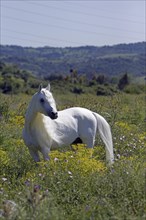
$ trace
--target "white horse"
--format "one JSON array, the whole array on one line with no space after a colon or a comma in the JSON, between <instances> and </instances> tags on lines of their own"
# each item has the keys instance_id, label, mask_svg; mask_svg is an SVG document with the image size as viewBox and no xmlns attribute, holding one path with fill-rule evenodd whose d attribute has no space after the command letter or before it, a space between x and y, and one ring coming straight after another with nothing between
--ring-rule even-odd
<instances>
[{"instance_id":1,"label":"white horse","mask_svg":"<svg viewBox=\"0 0 146 220\"><path fill-rule=\"evenodd\" d=\"M41 152L45 160L49 160L49 153L51 148L55 148L61 146L66 146L71 145L79 137L85 145L86 144L87 148L93 148L95 140L96 132L98 131L105 145L106 155L106 160L109 165L113 163L114 159L112 137L110 127L104 118L98 114L87 109L79 107L70 108L57 112L55 101L50 90L50 84L45 88L40 87L38 92L34 94L27 110L25 120L25 125L23 131L23 138L25 143L28 147L30 153L35 162L39 162L40 160L38 152Z\"/></svg>"}]
</instances>

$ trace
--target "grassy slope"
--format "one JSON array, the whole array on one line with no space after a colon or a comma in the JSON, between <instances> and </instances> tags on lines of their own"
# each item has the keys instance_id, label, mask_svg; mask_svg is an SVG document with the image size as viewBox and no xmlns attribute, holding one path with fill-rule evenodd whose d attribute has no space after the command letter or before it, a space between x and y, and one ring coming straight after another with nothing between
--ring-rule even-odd
<instances>
[{"instance_id":1,"label":"grassy slope","mask_svg":"<svg viewBox=\"0 0 146 220\"><path fill-rule=\"evenodd\" d=\"M2 173L0 178L1 184L1 197L3 202L1 204L1 215L2 219L32 219L53 220L62 219L75 220L89 219L104 220L113 219L117 220L130 219L140 220L145 218L144 209L145 194L144 193L144 174L145 148L144 143L145 139L144 116L144 95L131 95L119 94L112 97L99 97L89 94L78 95L70 94L60 94L54 90L56 99L58 103L58 109L62 109L72 106L79 106L86 107L103 115L108 121L112 128L116 161L112 169L107 169L105 165L105 154L104 147L101 141L97 138L95 147L93 151L93 157L91 160L91 152L81 145L75 147L75 151L71 151L69 147L51 152L51 160L48 162L40 162L37 167L32 160L22 139L21 134L24 122L24 114L30 97L22 95L16 96L8 96L0 95L0 108L1 114L0 123L0 141L1 169Z\"/></svg>"}]
</instances>

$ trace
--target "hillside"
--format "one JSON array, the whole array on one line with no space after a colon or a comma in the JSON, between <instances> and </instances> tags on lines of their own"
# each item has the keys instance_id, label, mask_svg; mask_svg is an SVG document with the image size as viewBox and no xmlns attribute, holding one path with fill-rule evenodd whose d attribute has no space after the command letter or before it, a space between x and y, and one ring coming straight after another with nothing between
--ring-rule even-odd
<instances>
[{"instance_id":1,"label":"hillside","mask_svg":"<svg viewBox=\"0 0 146 220\"><path fill-rule=\"evenodd\" d=\"M126 72L134 76L142 76L146 73L145 64L146 56L145 52L146 46L146 42L139 42L141 43L127 44L121 44L113 46L94 47L94 46L77 47L73 48L72 47L62 48L46 47L34 48L30 47L10 46L0 46L0 61L13 64L17 64L19 68L31 71L36 75L42 76L58 74L63 74L67 75L71 69L75 69L81 74L85 74L90 77L90 75L96 74L103 74L113 76L125 73Z\"/></svg>"}]
</instances>

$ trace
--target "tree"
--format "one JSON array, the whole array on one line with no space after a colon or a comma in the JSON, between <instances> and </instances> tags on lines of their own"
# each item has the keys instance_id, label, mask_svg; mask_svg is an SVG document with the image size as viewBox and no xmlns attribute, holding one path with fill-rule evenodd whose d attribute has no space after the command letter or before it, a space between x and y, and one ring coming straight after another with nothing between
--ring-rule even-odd
<instances>
[{"instance_id":1,"label":"tree","mask_svg":"<svg viewBox=\"0 0 146 220\"><path fill-rule=\"evenodd\" d=\"M103 84L105 83L105 76L103 75L99 75L96 80L98 82L96 83Z\"/></svg>"},{"instance_id":2,"label":"tree","mask_svg":"<svg viewBox=\"0 0 146 220\"><path fill-rule=\"evenodd\" d=\"M120 79L118 83L118 86L119 90L123 90L128 84L129 86L129 78L127 73L125 73Z\"/></svg>"}]
</instances>

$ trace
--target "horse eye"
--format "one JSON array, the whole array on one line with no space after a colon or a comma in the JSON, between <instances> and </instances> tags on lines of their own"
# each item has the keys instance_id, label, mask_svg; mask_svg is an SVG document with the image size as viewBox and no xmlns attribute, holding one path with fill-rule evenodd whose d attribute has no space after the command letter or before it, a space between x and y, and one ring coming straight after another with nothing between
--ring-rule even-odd
<instances>
[{"instance_id":1,"label":"horse eye","mask_svg":"<svg viewBox=\"0 0 146 220\"><path fill-rule=\"evenodd\" d=\"M44 99L42 97L40 100L41 103L44 103Z\"/></svg>"}]
</instances>

